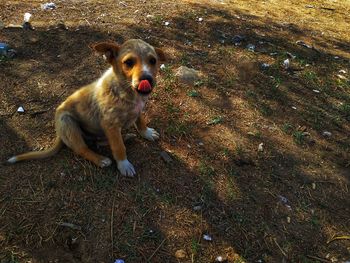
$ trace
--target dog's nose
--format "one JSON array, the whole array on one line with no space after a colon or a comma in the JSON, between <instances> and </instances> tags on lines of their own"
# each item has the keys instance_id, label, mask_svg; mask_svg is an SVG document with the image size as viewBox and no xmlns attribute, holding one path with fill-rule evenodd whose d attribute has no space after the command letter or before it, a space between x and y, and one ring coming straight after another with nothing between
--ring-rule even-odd
<instances>
[{"instance_id":1,"label":"dog's nose","mask_svg":"<svg viewBox=\"0 0 350 263\"><path fill-rule=\"evenodd\" d=\"M140 77L140 81L145 80L147 80L150 84L153 88L153 82L154 84L153 79L153 77L152 76L148 74L145 74Z\"/></svg>"}]
</instances>

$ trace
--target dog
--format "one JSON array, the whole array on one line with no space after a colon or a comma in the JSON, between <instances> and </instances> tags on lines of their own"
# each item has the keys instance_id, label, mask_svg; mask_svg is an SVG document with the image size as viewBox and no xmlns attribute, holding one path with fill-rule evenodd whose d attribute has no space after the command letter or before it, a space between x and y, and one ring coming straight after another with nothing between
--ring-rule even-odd
<instances>
[{"instance_id":1,"label":"dog","mask_svg":"<svg viewBox=\"0 0 350 263\"><path fill-rule=\"evenodd\" d=\"M14 163L25 160L46 158L54 155L65 145L72 149L75 153L103 168L109 166L112 162L110 158L98 154L88 148L84 139L84 134L91 134L106 137L119 171L123 175L132 177L136 174L134 166L128 161L122 135L122 129L135 125L137 130L142 137L153 142L159 138L159 133L155 130L146 126L143 110L149 96L156 84L156 79L161 61L165 61L165 55L163 51L139 39L131 39L120 45L113 42L100 42L89 46L96 52L103 55L110 65L109 69L96 81L79 89L66 99L57 109L55 115L55 126L57 137L52 147L43 151L33 151L8 158L8 163Z\"/></svg>"}]
</instances>

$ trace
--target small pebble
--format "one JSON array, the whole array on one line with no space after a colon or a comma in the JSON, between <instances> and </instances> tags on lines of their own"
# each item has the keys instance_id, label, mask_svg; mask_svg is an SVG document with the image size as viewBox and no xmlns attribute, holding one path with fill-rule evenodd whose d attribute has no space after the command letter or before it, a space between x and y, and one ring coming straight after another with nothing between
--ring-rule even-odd
<instances>
[{"instance_id":1,"label":"small pebble","mask_svg":"<svg viewBox=\"0 0 350 263\"><path fill-rule=\"evenodd\" d=\"M291 60L287 59L283 61L283 66L286 70L287 69L290 67L290 61Z\"/></svg>"},{"instance_id":2,"label":"small pebble","mask_svg":"<svg viewBox=\"0 0 350 263\"><path fill-rule=\"evenodd\" d=\"M235 35L232 40L233 40L233 42L236 46L241 44L242 41L244 41L245 37L240 35Z\"/></svg>"},{"instance_id":3,"label":"small pebble","mask_svg":"<svg viewBox=\"0 0 350 263\"><path fill-rule=\"evenodd\" d=\"M200 146L204 146L204 143L203 142L199 142L198 145Z\"/></svg>"},{"instance_id":4,"label":"small pebble","mask_svg":"<svg viewBox=\"0 0 350 263\"><path fill-rule=\"evenodd\" d=\"M287 204L288 203L288 199L286 197L279 195L278 196L279 198L282 203Z\"/></svg>"},{"instance_id":5,"label":"small pebble","mask_svg":"<svg viewBox=\"0 0 350 263\"><path fill-rule=\"evenodd\" d=\"M325 131L321 134L326 137L331 137L332 135L332 133L328 131Z\"/></svg>"},{"instance_id":6,"label":"small pebble","mask_svg":"<svg viewBox=\"0 0 350 263\"><path fill-rule=\"evenodd\" d=\"M24 16L24 22L29 22L32 15L33 14L27 13L25 13Z\"/></svg>"},{"instance_id":7,"label":"small pebble","mask_svg":"<svg viewBox=\"0 0 350 263\"><path fill-rule=\"evenodd\" d=\"M287 219L287 223L290 223L291 221L291 219L288 215Z\"/></svg>"},{"instance_id":8,"label":"small pebble","mask_svg":"<svg viewBox=\"0 0 350 263\"><path fill-rule=\"evenodd\" d=\"M260 143L258 147L258 151L261 152L265 151L264 150L264 146L263 148L264 144L262 143Z\"/></svg>"},{"instance_id":9,"label":"small pebble","mask_svg":"<svg viewBox=\"0 0 350 263\"><path fill-rule=\"evenodd\" d=\"M315 190L316 188L316 183L312 183L312 189Z\"/></svg>"},{"instance_id":10,"label":"small pebble","mask_svg":"<svg viewBox=\"0 0 350 263\"><path fill-rule=\"evenodd\" d=\"M221 256L217 256L219 257L216 257L215 261L216 259L216 262L223 262L223 257Z\"/></svg>"},{"instance_id":11,"label":"small pebble","mask_svg":"<svg viewBox=\"0 0 350 263\"><path fill-rule=\"evenodd\" d=\"M41 8L44 10L52 10L56 8L56 4L52 2L47 3L43 4L42 3Z\"/></svg>"},{"instance_id":12,"label":"small pebble","mask_svg":"<svg viewBox=\"0 0 350 263\"><path fill-rule=\"evenodd\" d=\"M26 112L25 111L23 107L21 105L17 110L17 112L22 113Z\"/></svg>"},{"instance_id":13,"label":"small pebble","mask_svg":"<svg viewBox=\"0 0 350 263\"><path fill-rule=\"evenodd\" d=\"M203 237L204 240L208 241L212 241L212 237L210 235L204 234Z\"/></svg>"},{"instance_id":14,"label":"small pebble","mask_svg":"<svg viewBox=\"0 0 350 263\"><path fill-rule=\"evenodd\" d=\"M198 206L194 206L193 209L195 211L199 211L203 208L202 207L201 205L196 205Z\"/></svg>"},{"instance_id":15,"label":"small pebble","mask_svg":"<svg viewBox=\"0 0 350 263\"><path fill-rule=\"evenodd\" d=\"M183 259L187 257L187 253L182 249L180 249L175 252L175 257L179 259Z\"/></svg>"},{"instance_id":16,"label":"small pebble","mask_svg":"<svg viewBox=\"0 0 350 263\"><path fill-rule=\"evenodd\" d=\"M270 67L270 64L266 63L262 63L261 66L262 69L266 69Z\"/></svg>"},{"instance_id":17,"label":"small pebble","mask_svg":"<svg viewBox=\"0 0 350 263\"><path fill-rule=\"evenodd\" d=\"M251 44L248 44L246 48L250 51L254 52L255 50L255 45Z\"/></svg>"}]
</instances>

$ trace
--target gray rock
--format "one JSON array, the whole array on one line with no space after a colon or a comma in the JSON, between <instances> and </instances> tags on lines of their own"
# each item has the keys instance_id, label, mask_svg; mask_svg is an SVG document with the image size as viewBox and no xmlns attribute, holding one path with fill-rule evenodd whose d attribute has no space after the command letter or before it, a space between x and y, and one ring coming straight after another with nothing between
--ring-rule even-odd
<instances>
[{"instance_id":1,"label":"gray rock","mask_svg":"<svg viewBox=\"0 0 350 263\"><path fill-rule=\"evenodd\" d=\"M200 79L200 73L194 69L186 67L187 66L181 66L176 70L175 75L179 81L179 82L190 85L194 85L194 83Z\"/></svg>"}]
</instances>

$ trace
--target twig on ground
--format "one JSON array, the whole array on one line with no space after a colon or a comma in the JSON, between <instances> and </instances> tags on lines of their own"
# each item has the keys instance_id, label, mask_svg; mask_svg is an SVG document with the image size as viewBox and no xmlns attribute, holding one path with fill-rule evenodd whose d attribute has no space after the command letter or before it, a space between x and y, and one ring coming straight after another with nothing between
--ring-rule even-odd
<instances>
[{"instance_id":1,"label":"twig on ground","mask_svg":"<svg viewBox=\"0 0 350 263\"><path fill-rule=\"evenodd\" d=\"M163 239L163 240L153 253L147 260L147 262L151 262L150 261L157 252L161 247L166 240L166 238Z\"/></svg>"},{"instance_id":2,"label":"twig on ground","mask_svg":"<svg viewBox=\"0 0 350 263\"><path fill-rule=\"evenodd\" d=\"M72 229L81 231L81 227L77 225L70 223L65 222L62 222L58 223L59 226L68 227Z\"/></svg>"},{"instance_id":3,"label":"twig on ground","mask_svg":"<svg viewBox=\"0 0 350 263\"><path fill-rule=\"evenodd\" d=\"M327 241L327 244L329 244L334 241L339 240L350 240L350 236L346 235L342 236L336 236L331 239L332 240Z\"/></svg>"},{"instance_id":4,"label":"twig on ground","mask_svg":"<svg viewBox=\"0 0 350 263\"><path fill-rule=\"evenodd\" d=\"M50 108L47 109L35 111L31 113L30 112L30 116L34 116L44 113L48 112L48 111L52 109Z\"/></svg>"},{"instance_id":5,"label":"twig on ground","mask_svg":"<svg viewBox=\"0 0 350 263\"><path fill-rule=\"evenodd\" d=\"M308 255L305 257L315 260L319 260L317 261L328 263L332 261L326 259L315 256L309 255Z\"/></svg>"},{"instance_id":6,"label":"twig on ground","mask_svg":"<svg viewBox=\"0 0 350 263\"><path fill-rule=\"evenodd\" d=\"M277 241L276 238L273 238L274 241L276 245L279 249L285 258L288 258L286 253L285 252L280 246Z\"/></svg>"},{"instance_id":7,"label":"twig on ground","mask_svg":"<svg viewBox=\"0 0 350 263\"><path fill-rule=\"evenodd\" d=\"M320 7L320 9L331 11L335 11L337 9L333 8L325 7Z\"/></svg>"}]
</instances>

